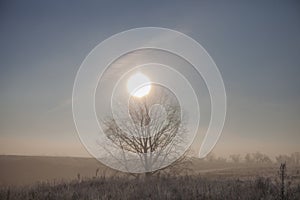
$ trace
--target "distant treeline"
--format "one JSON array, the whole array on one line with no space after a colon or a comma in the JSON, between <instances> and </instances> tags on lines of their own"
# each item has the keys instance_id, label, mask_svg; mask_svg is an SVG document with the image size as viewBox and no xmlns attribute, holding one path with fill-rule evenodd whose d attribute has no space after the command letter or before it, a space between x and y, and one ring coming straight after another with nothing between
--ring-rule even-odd
<instances>
[{"instance_id":1,"label":"distant treeline","mask_svg":"<svg viewBox=\"0 0 300 200\"><path fill-rule=\"evenodd\" d=\"M214 154L210 154L204 159L205 161L214 162L223 162L242 163L265 164L270 164L275 163L279 164L282 163L286 163L290 165L299 165L300 163L300 152L296 152L292 153L289 155L279 155L274 158L276 159L271 159L268 155L258 152L254 152L256 153L247 153L247 154L243 156L239 154L233 154L228 157L229 158L219 157Z\"/></svg>"}]
</instances>

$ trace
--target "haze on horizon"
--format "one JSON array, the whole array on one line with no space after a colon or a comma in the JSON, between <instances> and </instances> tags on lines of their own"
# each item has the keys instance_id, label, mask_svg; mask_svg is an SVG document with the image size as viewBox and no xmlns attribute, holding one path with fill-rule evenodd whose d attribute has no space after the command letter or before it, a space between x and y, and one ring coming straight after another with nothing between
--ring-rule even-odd
<instances>
[{"instance_id":1,"label":"haze on horizon","mask_svg":"<svg viewBox=\"0 0 300 200\"><path fill-rule=\"evenodd\" d=\"M77 135L72 116L71 99L74 80L81 63L89 52L99 43L112 35L132 28L152 26L170 28L184 33L198 41L207 51L215 61L223 77L228 100L227 117L222 135L214 150L217 155L225 156L229 154L253 152L259 151L271 155L284 154L299 151L300 132L300 61L299 57L300 47L300 3L296 1L253 1L249 2L231 1L224 2L220 1L178 2L171 1L163 2L158 1L154 2L88 2L81 1L67 2L41 2L37 1L15 2L1 1L0 6L0 139L0 154L37 155L72 156L89 156L81 143ZM193 148L200 148L196 141Z\"/></svg>"}]
</instances>

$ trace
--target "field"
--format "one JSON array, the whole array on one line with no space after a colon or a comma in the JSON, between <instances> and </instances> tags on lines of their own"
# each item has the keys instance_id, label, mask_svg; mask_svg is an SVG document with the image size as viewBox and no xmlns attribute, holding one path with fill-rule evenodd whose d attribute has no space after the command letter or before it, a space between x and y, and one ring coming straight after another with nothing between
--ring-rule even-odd
<instances>
[{"instance_id":1,"label":"field","mask_svg":"<svg viewBox=\"0 0 300 200\"><path fill-rule=\"evenodd\" d=\"M174 172L169 172L157 174L150 177L138 176L137 177L116 172L106 168L93 159L83 158L28 157L10 156L0 156L1 171L0 178L2 184L0 188L0 199L10 200L19 199L46 199L50 200L55 199L138 199L283 199L300 199L300 176L299 172L300 168L298 165L288 166L285 171L284 182L284 194L282 195L282 183L279 174L279 164L260 165L256 164L210 162L206 161L193 160L190 170L184 171L179 175Z\"/></svg>"}]
</instances>

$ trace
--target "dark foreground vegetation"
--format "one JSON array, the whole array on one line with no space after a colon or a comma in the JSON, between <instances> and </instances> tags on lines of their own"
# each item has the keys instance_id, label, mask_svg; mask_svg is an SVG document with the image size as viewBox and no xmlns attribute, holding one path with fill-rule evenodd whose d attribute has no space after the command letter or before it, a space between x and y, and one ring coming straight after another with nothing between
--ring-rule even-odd
<instances>
[{"instance_id":1,"label":"dark foreground vegetation","mask_svg":"<svg viewBox=\"0 0 300 200\"><path fill-rule=\"evenodd\" d=\"M208 178L201 175L169 176L167 175L142 178L122 177L109 177L111 178L100 177L87 180L79 180L68 182L64 182L53 184L48 183L38 184L34 186L18 187L19 188L6 187L0 188L0 200L13 200L17 199L28 200L40 199L53 200L59 199L64 200L75 200L80 199L84 200L93 199L179 199L221 199L219 200L229 199L300 199L300 184L292 184L287 180L283 183L280 181L280 171L274 179L265 177L249 178L242 180L238 178Z\"/></svg>"}]
</instances>

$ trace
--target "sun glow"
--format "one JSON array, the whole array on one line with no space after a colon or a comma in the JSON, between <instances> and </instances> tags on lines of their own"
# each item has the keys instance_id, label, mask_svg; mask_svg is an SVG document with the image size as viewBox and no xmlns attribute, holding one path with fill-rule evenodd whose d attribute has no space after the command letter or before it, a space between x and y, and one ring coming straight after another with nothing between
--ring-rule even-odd
<instances>
[{"instance_id":1,"label":"sun glow","mask_svg":"<svg viewBox=\"0 0 300 200\"><path fill-rule=\"evenodd\" d=\"M146 95L150 92L151 88L151 86L149 78L145 75L139 72L137 73L136 73L131 76L130 77L127 82L127 87L129 94L135 97L142 97Z\"/></svg>"}]
</instances>

